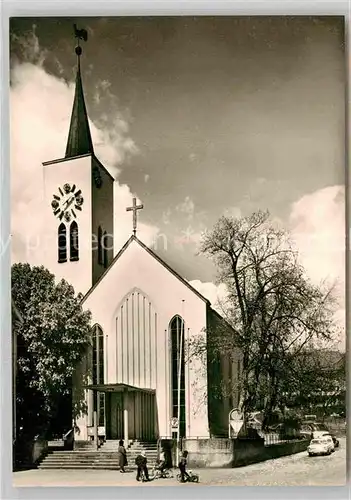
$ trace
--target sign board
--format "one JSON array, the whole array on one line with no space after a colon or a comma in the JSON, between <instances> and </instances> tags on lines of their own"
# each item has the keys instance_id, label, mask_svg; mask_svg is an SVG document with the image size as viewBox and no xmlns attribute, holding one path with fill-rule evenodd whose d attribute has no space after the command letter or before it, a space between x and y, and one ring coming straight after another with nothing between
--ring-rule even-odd
<instances>
[{"instance_id":1,"label":"sign board","mask_svg":"<svg viewBox=\"0 0 351 500\"><path fill-rule=\"evenodd\" d=\"M178 418L176 417L172 417L171 419L171 423L172 431L177 431L178 429Z\"/></svg>"},{"instance_id":2,"label":"sign board","mask_svg":"<svg viewBox=\"0 0 351 500\"><path fill-rule=\"evenodd\" d=\"M237 437L238 433L243 425L244 421L243 419L243 415L239 410L238 408L234 408L236 409L231 410L229 414L229 438L236 437Z\"/></svg>"},{"instance_id":3,"label":"sign board","mask_svg":"<svg viewBox=\"0 0 351 500\"><path fill-rule=\"evenodd\" d=\"M243 416L239 409L236 408L232 410L231 411L229 415L229 419L232 421L237 421L235 422L242 421L243 421Z\"/></svg>"},{"instance_id":4,"label":"sign board","mask_svg":"<svg viewBox=\"0 0 351 500\"><path fill-rule=\"evenodd\" d=\"M240 430L243 425L243 421L231 421L230 423L232 431L231 435L234 437L236 437Z\"/></svg>"}]
</instances>

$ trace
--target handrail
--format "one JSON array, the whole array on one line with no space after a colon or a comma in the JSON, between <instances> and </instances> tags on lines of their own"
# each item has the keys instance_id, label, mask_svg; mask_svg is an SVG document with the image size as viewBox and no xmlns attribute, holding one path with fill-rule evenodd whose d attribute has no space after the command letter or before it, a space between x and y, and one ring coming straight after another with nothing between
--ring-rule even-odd
<instances>
[{"instance_id":1,"label":"handrail","mask_svg":"<svg viewBox=\"0 0 351 500\"><path fill-rule=\"evenodd\" d=\"M72 428L68 430L66 434L63 434L63 440L67 439L70 433L72 433L74 430L73 426Z\"/></svg>"}]
</instances>

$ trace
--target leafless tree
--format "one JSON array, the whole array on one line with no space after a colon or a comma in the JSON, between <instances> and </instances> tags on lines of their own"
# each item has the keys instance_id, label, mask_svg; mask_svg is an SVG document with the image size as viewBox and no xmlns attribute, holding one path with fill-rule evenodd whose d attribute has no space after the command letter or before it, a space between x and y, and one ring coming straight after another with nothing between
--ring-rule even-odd
<instances>
[{"instance_id":1,"label":"leafless tree","mask_svg":"<svg viewBox=\"0 0 351 500\"><path fill-rule=\"evenodd\" d=\"M242 372L240 380L241 410L245 416L256 407L259 393L265 390L264 412L267 421L270 414L280 401L282 379L287 376L292 355L297 355L306 345L310 345L315 341L328 341L332 338L334 326L333 317L335 302L333 290L322 286L318 288L310 283L287 234L271 222L269 213L260 211L248 217L238 218L222 217L211 231L204 235L200 251L216 262L218 270L218 282L227 284L228 295L221 305L221 312L228 326L222 326L207 336L207 346L193 345L192 353L196 355L204 349L230 357L230 353L239 347L242 353Z\"/></svg>"}]
</instances>

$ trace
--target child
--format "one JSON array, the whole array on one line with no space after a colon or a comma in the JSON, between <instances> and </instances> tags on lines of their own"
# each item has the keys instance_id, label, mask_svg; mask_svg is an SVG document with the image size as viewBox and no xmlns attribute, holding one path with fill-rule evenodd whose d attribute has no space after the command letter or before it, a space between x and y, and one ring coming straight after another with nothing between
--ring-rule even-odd
<instances>
[{"instance_id":1,"label":"child","mask_svg":"<svg viewBox=\"0 0 351 500\"><path fill-rule=\"evenodd\" d=\"M166 468L166 464L165 453L163 449L162 448L159 459L158 468L161 472L162 473Z\"/></svg>"},{"instance_id":2,"label":"child","mask_svg":"<svg viewBox=\"0 0 351 500\"><path fill-rule=\"evenodd\" d=\"M139 482L142 471L144 472L146 481L149 481L149 478L147 464L147 459L145 454L146 453L142 451L136 458L135 461L136 466L137 464L137 473L136 480Z\"/></svg>"},{"instance_id":3,"label":"child","mask_svg":"<svg viewBox=\"0 0 351 500\"><path fill-rule=\"evenodd\" d=\"M186 471L187 463L188 452L185 450L183 453L178 465L181 475L181 482L185 482L186 481L185 478L189 479L190 476L189 475Z\"/></svg>"}]
</instances>

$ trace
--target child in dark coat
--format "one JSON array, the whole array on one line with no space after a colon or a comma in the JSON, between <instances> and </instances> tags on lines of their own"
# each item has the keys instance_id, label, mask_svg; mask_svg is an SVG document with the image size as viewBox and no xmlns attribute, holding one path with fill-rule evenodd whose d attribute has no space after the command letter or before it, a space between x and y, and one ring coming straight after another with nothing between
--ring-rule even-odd
<instances>
[{"instance_id":1,"label":"child in dark coat","mask_svg":"<svg viewBox=\"0 0 351 500\"><path fill-rule=\"evenodd\" d=\"M181 482L185 482L185 478L189 479L188 478L190 477L188 473L186 472L187 462L188 452L185 450L182 454L182 455L178 464L181 475Z\"/></svg>"},{"instance_id":2,"label":"child in dark coat","mask_svg":"<svg viewBox=\"0 0 351 500\"><path fill-rule=\"evenodd\" d=\"M144 472L145 478L148 482L149 478L147 464L147 460L146 456L144 452L142 452L136 457L135 462L136 466L137 464L137 473L136 480L139 481L140 479L141 473Z\"/></svg>"}]
</instances>

